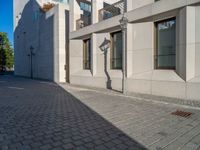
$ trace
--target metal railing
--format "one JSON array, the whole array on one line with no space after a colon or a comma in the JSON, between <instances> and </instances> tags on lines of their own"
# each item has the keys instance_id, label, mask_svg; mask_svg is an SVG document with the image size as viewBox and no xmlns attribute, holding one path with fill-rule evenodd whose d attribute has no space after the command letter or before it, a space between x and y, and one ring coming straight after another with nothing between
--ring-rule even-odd
<instances>
[{"instance_id":1,"label":"metal railing","mask_svg":"<svg viewBox=\"0 0 200 150\"><path fill-rule=\"evenodd\" d=\"M77 30L87 26L90 25L91 25L91 16L81 16L81 18L76 21L76 28Z\"/></svg>"},{"instance_id":2,"label":"metal railing","mask_svg":"<svg viewBox=\"0 0 200 150\"><path fill-rule=\"evenodd\" d=\"M116 16L124 13L125 9L125 0L121 0L113 4L106 4L108 5L103 8L99 10L99 21L100 21Z\"/></svg>"}]
</instances>

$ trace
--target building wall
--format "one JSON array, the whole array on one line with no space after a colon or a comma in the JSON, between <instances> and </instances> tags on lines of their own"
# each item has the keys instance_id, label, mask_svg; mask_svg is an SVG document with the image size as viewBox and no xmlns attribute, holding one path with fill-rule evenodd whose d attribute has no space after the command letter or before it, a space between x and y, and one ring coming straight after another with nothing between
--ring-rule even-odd
<instances>
[{"instance_id":1,"label":"building wall","mask_svg":"<svg viewBox=\"0 0 200 150\"><path fill-rule=\"evenodd\" d=\"M66 52L68 49L68 30L69 26L68 21L66 23L66 17L69 21L69 8L65 5L61 4L57 5L46 13L41 11L42 3L41 1L31 0L15 0L14 3L14 39L15 61L15 75L30 77L31 73L30 47L33 47L32 66L33 78L37 78L51 80L57 82L66 82L66 73L65 69L66 59Z\"/></svg>"},{"instance_id":2,"label":"building wall","mask_svg":"<svg viewBox=\"0 0 200 150\"><path fill-rule=\"evenodd\" d=\"M21 21L22 15L26 20L30 19L30 17L26 14L32 13L32 8L30 2L27 0L25 0L21 2L19 0L17 1L13 1L14 5L13 4L14 8L14 42L15 54L15 69L18 68L16 71L16 74L20 74L19 73L23 76L28 76L29 72L29 67L28 63L23 63L28 61L29 60L27 56L28 54L29 53L25 50L27 46L26 39L26 35L24 22ZM26 13L21 14L23 13L22 12L26 6ZM22 65L23 65L23 67L19 67ZM20 28L18 27L21 26Z\"/></svg>"},{"instance_id":3,"label":"building wall","mask_svg":"<svg viewBox=\"0 0 200 150\"><path fill-rule=\"evenodd\" d=\"M128 24L126 41L127 49L127 90L130 92L134 92L179 98L200 100L200 80L199 73L200 75L199 42L199 31L198 27L200 22L199 19L199 5L186 6L190 4L186 1L171 1L167 2L162 0L155 3L149 0L145 0L139 2L127 1L127 10L130 11L126 15L132 22ZM105 57L100 47L104 40L110 40L110 33L120 29L119 24L120 15L98 23L97 23L79 30L76 30L70 33L70 53L74 55L69 58L73 60L70 65L73 67L70 77L70 83L74 84L107 88L107 75L111 80L111 88L117 90L121 90L122 84L122 74L121 70L110 70L110 48L108 48L107 61L106 68L105 65ZM176 17L176 70L160 70L154 69L155 33L155 29L154 22L167 19L167 18ZM83 56L82 40L89 37L92 39L92 66L91 70L83 70L82 63ZM93 12L95 17L95 9ZM193 3L200 3L196 1ZM105 70L107 67L107 73Z\"/></svg>"},{"instance_id":4,"label":"building wall","mask_svg":"<svg viewBox=\"0 0 200 150\"><path fill-rule=\"evenodd\" d=\"M110 33L120 30L119 21L123 15L119 15L103 21L99 22L98 17L99 9L103 9L102 0L92 0L91 4L93 8L92 14L92 25L76 30L76 22L80 17L81 12L79 4L75 0L70 2L70 13L65 5L58 4L52 9L46 13L42 13L38 14L42 1L29 0L14 0L14 6L15 56L15 75L30 76L30 50L30 46L34 46L33 67L33 77L51 80L58 82L64 82L68 79L67 75L70 74L69 79L70 83L80 85L107 88L111 88L117 90L121 90L122 86L122 71L111 69L110 54L111 56ZM127 57L126 61L127 67L127 91L134 92L187 99L193 99L200 100L200 39L200 31L199 27L200 23L200 8L199 6L200 0L162 0L155 3L151 0L131 1L127 0L125 8L128 12L124 14L129 20L127 31L126 41ZM154 69L155 39L155 27L154 23L158 21L167 19L172 17L176 17L176 70L160 70ZM91 37L92 57L91 70L83 70L83 40Z\"/></svg>"},{"instance_id":5,"label":"building wall","mask_svg":"<svg viewBox=\"0 0 200 150\"><path fill-rule=\"evenodd\" d=\"M200 62L200 27L199 29L200 23L200 18L199 20L200 16L200 6L196 6L195 8L196 10L196 14L195 18L196 16L195 28L196 38L195 36L196 41L195 58L196 56L195 61L196 59L195 64L195 70L196 70L195 74L196 76L200 76L200 66L199 68Z\"/></svg>"}]
</instances>

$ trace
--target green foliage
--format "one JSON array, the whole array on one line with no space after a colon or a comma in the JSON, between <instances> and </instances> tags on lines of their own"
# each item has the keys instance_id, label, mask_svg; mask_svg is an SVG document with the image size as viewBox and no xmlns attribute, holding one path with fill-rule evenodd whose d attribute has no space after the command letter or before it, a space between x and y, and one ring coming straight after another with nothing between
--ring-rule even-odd
<instances>
[{"instance_id":1,"label":"green foliage","mask_svg":"<svg viewBox=\"0 0 200 150\"><path fill-rule=\"evenodd\" d=\"M13 50L9 41L7 34L3 32L0 32L0 71L2 71L6 68L10 69L13 68L14 62L14 55Z\"/></svg>"}]
</instances>

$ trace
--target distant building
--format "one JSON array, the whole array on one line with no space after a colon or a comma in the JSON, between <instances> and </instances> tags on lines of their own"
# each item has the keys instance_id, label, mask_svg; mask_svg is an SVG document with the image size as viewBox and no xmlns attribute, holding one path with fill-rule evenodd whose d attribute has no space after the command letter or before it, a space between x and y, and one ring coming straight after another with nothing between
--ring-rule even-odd
<instances>
[{"instance_id":1,"label":"distant building","mask_svg":"<svg viewBox=\"0 0 200 150\"><path fill-rule=\"evenodd\" d=\"M66 60L66 50L68 50L68 42L69 38L68 34L69 26L69 7L68 0L14 0L14 41L15 63L15 75L51 80L57 82L67 82L65 67L68 60ZM50 9L46 13L43 6L51 3L56 4L51 6L45 6Z\"/></svg>"},{"instance_id":2,"label":"distant building","mask_svg":"<svg viewBox=\"0 0 200 150\"><path fill-rule=\"evenodd\" d=\"M22 0L15 1L15 53L16 57L15 66L16 74L26 76L30 76L30 57L26 55L30 52L29 47L32 45L36 51L33 57L34 75L35 78L46 78L58 82L63 82L68 81L72 84L105 88L111 88L117 90L121 90L122 86L122 53L123 49L122 38L122 34L119 22L124 12L129 21L127 29L126 42L127 55L126 56L127 88L128 92L133 92L186 99L200 99L200 5L200 0L100 0L70 0L68 5L68 0L63 4L58 4L52 9L38 16L38 7L33 7L33 2L26 6L32 9L32 18L28 12L30 9L23 9L21 2ZM16 18L20 13L25 14L20 17ZM69 18L65 12L69 12ZM20 25L20 18L23 18ZM53 30L55 32L48 32Z\"/></svg>"}]
</instances>

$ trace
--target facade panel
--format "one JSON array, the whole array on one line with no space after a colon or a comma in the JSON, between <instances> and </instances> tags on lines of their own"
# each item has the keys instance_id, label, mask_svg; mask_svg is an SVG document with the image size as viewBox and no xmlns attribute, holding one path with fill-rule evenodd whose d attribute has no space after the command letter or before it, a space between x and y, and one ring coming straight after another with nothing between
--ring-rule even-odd
<instances>
[{"instance_id":1,"label":"facade panel","mask_svg":"<svg viewBox=\"0 0 200 150\"><path fill-rule=\"evenodd\" d=\"M114 89L117 90L122 90L122 54L123 50L122 39L125 38L126 56L126 63L127 91L186 99L186 98L199 100L200 82L200 43L200 32L199 28L200 20L200 0L161 0L157 1L153 0L92 0L50 1L58 5L43 14L39 13L43 3L47 3L47 1L36 1L16 0L14 3L15 57L15 72L17 75L30 76L30 58L26 55L30 53L30 46L34 47L33 65L34 75L35 78L45 78L60 82L64 82L67 77L66 70L68 68L68 80L72 84ZM129 20L125 37L122 36L119 20L120 20L123 14ZM85 39L90 39L89 42Z\"/></svg>"},{"instance_id":2,"label":"facade panel","mask_svg":"<svg viewBox=\"0 0 200 150\"><path fill-rule=\"evenodd\" d=\"M127 90L130 92L134 92L180 98L186 99L186 98L199 100L196 95L192 97L190 92L192 88L193 82L195 79L195 84L200 84L198 79L199 73L198 53L199 54L197 29L196 27L199 22L198 11L200 1L192 0L188 3L188 0L162 0L156 1L152 0L132 1L125 0L124 5L125 16L128 18L129 22L127 29L126 40L126 54ZM70 35L70 40L81 40L86 37L95 33L97 39L91 42L93 46L91 50L95 52L91 63L97 64L93 67L98 71L94 74L86 73L81 68L70 74L72 84L76 84L89 86L102 87L108 88L107 83L109 82L111 89L121 90L122 86L122 70L114 70L113 58L115 58L117 50L122 48L120 42L116 42L116 38L111 34L121 30L119 22L122 16L120 12L121 7L119 6L120 0L111 3L105 7L103 0L90 1L92 2L93 23L89 26L78 29L74 28ZM99 22L96 17L99 12L105 14L110 17L101 17ZM84 78L89 82L91 81L99 81L94 84L82 82ZM109 16L111 11L118 10L118 14ZM71 16L75 16L76 12L71 10ZM71 7L78 7L78 6L71 2ZM73 47L78 47L75 43L71 45L73 51ZM102 51L102 44L107 51ZM71 19L70 23L72 24L76 20ZM188 82L192 82L189 87ZM198 86L194 86L199 90ZM112 36L109 38L110 33Z\"/></svg>"}]
</instances>

